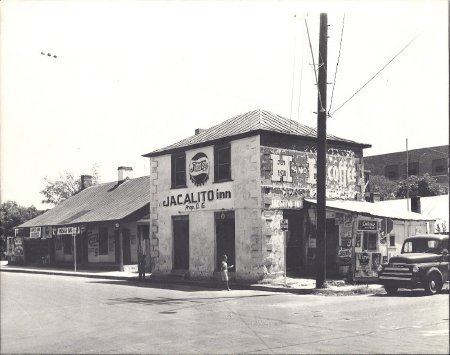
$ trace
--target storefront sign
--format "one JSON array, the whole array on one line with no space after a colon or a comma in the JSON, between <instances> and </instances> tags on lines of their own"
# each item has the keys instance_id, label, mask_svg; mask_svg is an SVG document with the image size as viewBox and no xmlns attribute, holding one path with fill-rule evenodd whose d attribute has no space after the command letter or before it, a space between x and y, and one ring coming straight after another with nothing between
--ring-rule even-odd
<instances>
[{"instance_id":1,"label":"storefront sign","mask_svg":"<svg viewBox=\"0 0 450 355\"><path fill-rule=\"evenodd\" d=\"M22 237L29 237L29 228L15 228L15 236L17 237L21 236Z\"/></svg>"},{"instance_id":2,"label":"storefront sign","mask_svg":"<svg viewBox=\"0 0 450 355\"><path fill-rule=\"evenodd\" d=\"M41 227L34 227L30 228L30 238L40 238L41 236Z\"/></svg>"},{"instance_id":3,"label":"storefront sign","mask_svg":"<svg viewBox=\"0 0 450 355\"><path fill-rule=\"evenodd\" d=\"M188 193L182 193L175 195L167 196L162 202L162 206L166 207L179 206L185 206L186 210L198 209L206 207L207 202L211 202L216 200L231 199L231 191L221 191L218 189L214 190L201 191Z\"/></svg>"},{"instance_id":4,"label":"storefront sign","mask_svg":"<svg viewBox=\"0 0 450 355\"><path fill-rule=\"evenodd\" d=\"M76 235L78 232L78 227L61 227L57 228L57 235L66 235L64 234Z\"/></svg>"},{"instance_id":5,"label":"storefront sign","mask_svg":"<svg viewBox=\"0 0 450 355\"><path fill-rule=\"evenodd\" d=\"M358 222L358 230L373 231L377 231L378 229L378 223L377 221L367 220L361 220L359 221Z\"/></svg>"},{"instance_id":6,"label":"storefront sign","mask_svg":"<svg viewBox=\"0 0 450 355\"><path fill-rule=\"evenodd\" d=\"M189 168L189 173L191 181L197 186L201 186L207 182L209 178L209 170L210 166L208 157L204 153L200 152L195 155L191 160Z\"/></svg>"},{"instance_id":7,"label":"storefront sign","mask_svg":"<svg viewBox=\"0 0 450 355\"><path fill-rule=\"evenodd\" d=\"M299 209L303 208L303 200L299 199L300 200L277 199L276 199L275 198L271 200L271 204L270 206L271 208L282 209L291 209L296 208L294 209Z\"/></svg>"}]
</instances>

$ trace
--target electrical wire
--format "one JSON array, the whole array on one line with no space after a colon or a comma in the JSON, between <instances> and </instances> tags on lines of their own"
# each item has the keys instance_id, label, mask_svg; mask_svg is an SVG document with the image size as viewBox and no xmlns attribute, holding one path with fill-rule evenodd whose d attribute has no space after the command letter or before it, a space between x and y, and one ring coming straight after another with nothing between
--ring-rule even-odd
<instances>
[{"instance_id":1,"label":"electrical wire","mask_svg":"<svg viewBox=\"0 0 450 355\"><path fill-rule=\"evenodd\" d=\"M332 91L330 100L330 104L328 112L328 116L330 116L330 114L333 102L334 93L336 82L337 75L339 62L340 62L340 59L342 44L344 30L345 18L345 14L344 14L342 22L341 36L340 41L338 55L333 83Z\"/></svg>"},{"instance_id":2,"label":"electrical wire","mask_svg":"<svg viewBox=\"0 0 450 355\"><path fill-rule=\"evenodd\" d=\"M313 51L310 37L309 30L306 18L305 19L305 25L306 27L309 44L311 55L313 63L313 68L318 95L320 107L321 110L325 110L323 108L322 102L321 95L318 85L318 79L317 77L316 66Z\"/></svg>"},{"instance_id":3,"label":"electrical wire","mask_svg":"<svg viewBox=\"0 0 450 355\"><path fill-rule=\"evenodd\" d=\"M292 79L291 97L290 110L290 120L292 120L293 102L294 91L295 77L296 56L297 41L297 37L295 34L294 39L294 45L293 60Z\"/></svg>"},{"instance_id":4,"label":"electrical wire","mask_svg":"<svg viewBox=\"0 0 450 355\"><path fill-rule=\"evenodd\" d=\"M419 36L417 34L413 39L406 44L394 57L377 72L360 88L348 99L342 103L336 110L335 109L331 115L332 116L348 102L356 95L367 85L380 73L395 59Z\"/></svg>"}]
</instances>

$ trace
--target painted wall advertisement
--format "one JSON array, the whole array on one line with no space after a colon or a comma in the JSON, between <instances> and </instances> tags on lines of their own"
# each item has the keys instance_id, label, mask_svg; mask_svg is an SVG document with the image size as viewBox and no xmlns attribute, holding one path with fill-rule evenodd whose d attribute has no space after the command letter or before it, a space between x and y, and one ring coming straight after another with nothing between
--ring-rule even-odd
<instances>
[{"instance_id":1,"label":"painted wall advertisement","mask_svg":"<svg viewBox=\"0 0 450 355\"><path fill-rule=\"evenodd\" d=\"M317 156L315 148L307 148L303 151L265 147L261 147L261 165L263 185L275 188L289 188L302 189L304 197L309 197L313 198L316 196L317 176ZM327 153L327 178L326 182L328 198L336 198L351 199L355 198L358 170L354 151L330 148Z\"/></svg>"}]
</instances>

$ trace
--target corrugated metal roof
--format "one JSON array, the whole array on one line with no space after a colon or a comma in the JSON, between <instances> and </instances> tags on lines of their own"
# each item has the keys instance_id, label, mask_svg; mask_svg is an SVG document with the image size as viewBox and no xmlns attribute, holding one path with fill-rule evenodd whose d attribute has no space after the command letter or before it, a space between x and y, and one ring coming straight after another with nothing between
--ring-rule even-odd
<instances>
[{"instance_id":1,"label":"corrugated metal roof","mask_svg":"<svg viewBox=\"0 0 450 355\"><path fill-rule=\"evenodd\" d=\"M92 222L103 221L120 220L143 207L150 202L150 179L148 175L143 177L126 180L119 184L115 182L106 183L92 186L67 199L52 209L37 217L24 223L18 227L51 226Z\"/></svg>"},{"instance_id":2,"label":"corrugated metal roof","mask_svg":"<svg viewBox=\"0 0 450 355\"><path fill-rule=\"evenodd\" d=\"M446 195L432 196L420 198L421 211L421 215L440 221L446 221L447 229L449 225L449 194ZM397 209L407 211L407 205L405 199L397 199L395 200L391 200L375 202L375 203L383 206L383 208L390 209Z\"/></svg>"},{"instance_id":3,"label":"corrugated metal roof","mask_svg":"<svg viewBox=\"0 0 450 355\"><path fill-rule=\"evenodd\" d=\"M217 125L203 131L196 135L191 136L176 143L144 155L145 156L156 156L168 151L200 144L216 140L248 133L261 130L271 132L276 132L291 135L313 138L317 138L317 133L316 129L303 125L298 122L281 116L265 110L254 110L233 117ZM332 135L327 135L327 139L338 142L360 145L362 147L370 147L370 145L359 143Z\"/></svg>"},{"instance_id":4,"label":"corrugated metal roof","mask_svg":"<svg viewBox=\"0 0 450 355\"><path fill-rule=\"evenodd\" d=\"M431 221L436 219L434 218L422 215L417 213L404 211L402 208L396 208L386 207L378 203L372 203L363 201L349 200L326 200L326 207L336 209L360 213L369 215L375 217L385 217L393 219L403 220L422 221ZM313 199L304 199L308 202L316 204L318 202Z\"/></svg>"}]
</instances>

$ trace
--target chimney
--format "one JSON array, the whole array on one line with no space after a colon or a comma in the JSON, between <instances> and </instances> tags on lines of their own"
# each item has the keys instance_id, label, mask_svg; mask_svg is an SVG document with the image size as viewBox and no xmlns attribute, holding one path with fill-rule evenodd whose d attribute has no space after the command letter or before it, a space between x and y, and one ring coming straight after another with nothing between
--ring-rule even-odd
<instances>
[{"instance_id":1,"label":"chimney","mask_svg":"<svg viewBox=\"0 0 450 355\"><path fill-rule=\"evenodd\" d=\"M379 202L380 200L380 193L378 192L366 192L365 195L365 199L367 202L371 202L371 203L375 202Z\"/></svg>"},{"instance_id":2,"label":"chimney","mask_svg":"<svg viewBox=\"0 0 450 355\"><path fill-rule=\"evenodd\" d=\"M421 213L421 207L420 196L413 196L415 197L411 197L411 210L412 212Z\"/></svg>"},{"instance_id":3,"label":"chimney","mask_svg":"<svg viewBox=\"0 0 450 355\"><path fill-rule=\"evenodd\" d=\"M120 183L127 179L131 179L133 170L131 167L121 166L119 167L118 168L118 183Z\"/></svg>"},{"instance_id":4,"label":"chimney","mask_svg":"<svg viewBox=\"0 0 450 355\"><path fill-rule=\"evenodd\" d=\"M90 175L81 175L81 190L83 190L93 185L93 177Z\"/></svg>"},{"instance_id":5,"label":"chimney","mask_svg":"<svg viewBox=\"0 0 450 355\"><path fill-rule=\"evenodd\" d=\"M204 131L206 130L204 129L199 128L195 129L195 135L197 135L203 132Z\"/></svg>"}]
</instances>

